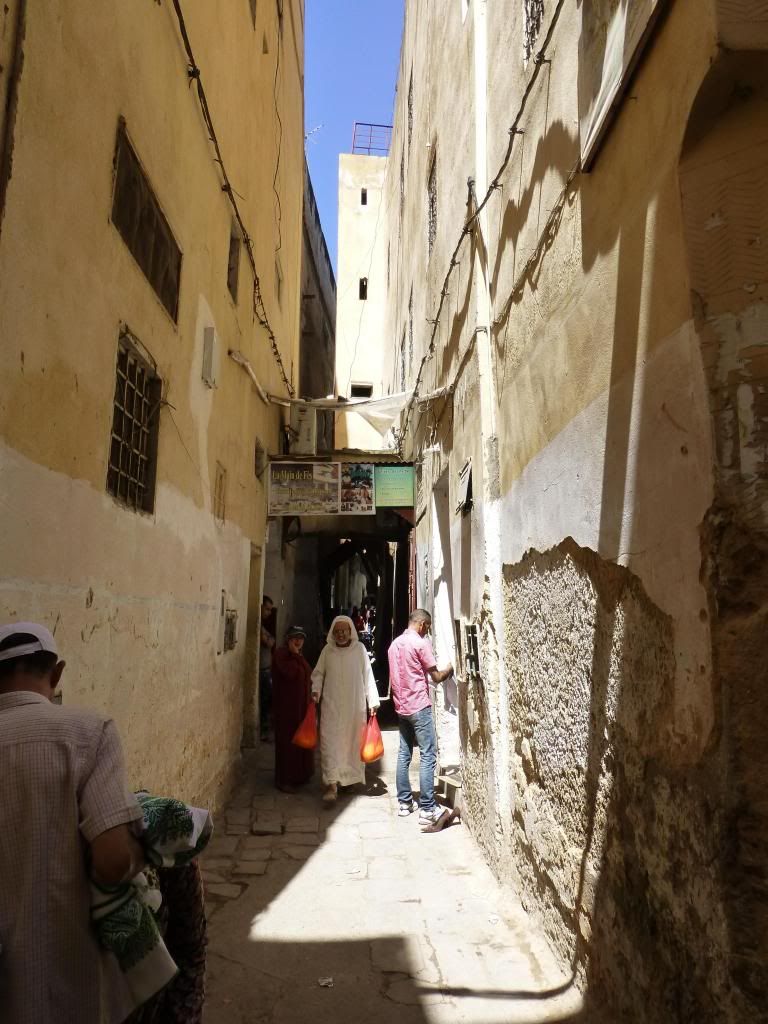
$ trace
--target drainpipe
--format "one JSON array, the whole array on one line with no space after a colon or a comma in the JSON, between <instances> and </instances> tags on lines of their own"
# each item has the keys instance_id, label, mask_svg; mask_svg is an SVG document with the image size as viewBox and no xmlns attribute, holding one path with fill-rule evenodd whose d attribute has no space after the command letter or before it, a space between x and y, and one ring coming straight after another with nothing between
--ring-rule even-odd
<instances>
[{"instance_id":1,"label":"drainpipe","mask_svg":"<svg viewBox=\"0 0 768 1024\"><path fill-rule=\"evenodd\" d=\"M510 805L509 738L510 732L507 677L504 661L503 597L502 584L500 476L495 381L491 331L492 307L488 269L488 206L477 218L479 251L475 261L476 335L481 411L482 479L482 507L485 548L484 567L489 592L490 608L496 641L498 690L498 734L493 741L494 763L496 772L497 813L508 819L512 809ZM475 186L478 199L482 200L489 186L487 137L488 55L487 0L475 0L472 4L474 49L473 60L475 123Z\"/></svg>"}]
</instances>

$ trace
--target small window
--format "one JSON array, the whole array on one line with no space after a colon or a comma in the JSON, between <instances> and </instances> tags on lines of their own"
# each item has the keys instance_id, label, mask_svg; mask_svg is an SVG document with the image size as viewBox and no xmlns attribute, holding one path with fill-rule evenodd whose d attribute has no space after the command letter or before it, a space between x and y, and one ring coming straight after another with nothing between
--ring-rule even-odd
<instances>
[{"instance_id":1,"label":"small window","mask_svg":"<svg viewBox=\"0 0 768 1024\"><path fill-rule=\"evenodd\" d=\"M250 7L252 20L255 28L256 21L257 11L257 0L249 0Z\"/></svg>"},{"instance_id":2,"label":"small window","mask_svg":"<svg viewBox=\"0 0 768 1024\"><path fill-rule=\"evenodd\" d=\"M368 197L367 188L361 188L360 202L362 206L366 206L368 202Z\"/></svg>"},{"instance_id":3,"label":"small window","mask_svg":"<svg viewBox=\"0 0 768 1024\"><path fill-rule=\"evenodd\" d=\"M359 279L359 300L367 300L368 294L368 277L364 277Z\"/></svg>"},{"instance_id":4,"label":"small window","mask_svg":"<svg viewBox=\"0 0 768 1024\"><path fill-rule=\"evenodd\" d=\"M369 383L354 383L351 385L350 394L350 398L371 398L373 390L373 385Z\"/></svg>"},{"instance_id":5,"label":"small window","mask_svg":"<svg viewBox=\"0 0 768 1024\"><path fill-rule=\"evenodd\" d=\"M457 504L456 511L465 514L471 510L472 506L472 469L471 460L467 460L459 473Z\"/></svg>"},{"instance_id":6,"label":"small window","mask_svg":"<svg viewBox=\"0 0 768 1024\"><path fill-rule=\"evenodd\" d=\"M125 123L121 120L118 126L115 156L115 178L111 219L146 278L173 320L177 321L182 255L141 165L127 137Z\"/></svg>"},{"instance_id":7,"label":"small window","mask_svg":"<svg viewBox=\"0 0 768 1024\"><path fill-rule=\"evenodd\" d=\"M266 33L263 33L262 44L262 51L263 55L269 55L269 45Z\"/></svg>"},{"instance_id":8,"label":"small window","mask_svg":"<svg viewBox=\"0 0 768 1024\"><path fill-rule=\"evenodd\" d=\"M282 286L283 280L282 269L278 258L275 262L275 288L277 301L281 306L282 300Z\"/></svg>"},{"instance_id":9,"label":"small window","mask_svg":"<svg viewBox=\"0 0 768 1024\"><path fill-rule=\"evenodd\" d=\"M215 519L222 524L225 522L226 510L226 492L227 472L225 468L221 463L217 462L214 486L213 503L213 510Z\"/></svg>"},{"instance_id":10,"label":"small window","mask_svg":"<svg viewBox=\"0 0 768 1024\"><path fill-rule=\"evenodd\" d=\"M130 335L124 333L119 337L113 415L107 478L107 491L123 504L135 510L153 512L154 503L160 404L162 391L162 383L154 368L139 354Z\"/></svg>"},{"instance_id":11,"label":"small window","mask_svg":"<svg viewBox=\"0 0 768 1024\"><path fill-rule=\"evenodd\" d=\"M257 478L261 479L265 471L267 463L267 455L266 450L261 441L257 438L255 442L254 451L254 471Z\"/></svg>"},{"instance_id":12,"label":"small window","mask_svg":"<svg viewBox=\"0 0 768 1024\"><path fill-rule=\"evenodd\" d=\"M236 222L233 222L230 234L227 273L227 286L233 300L237 303L240 260L242 243L241 240L239 227Z\"/></svg>"},{"instance_id":13,"label":"small window","mask_svg":"<svg viewBox=\"0 0 768 1024\"><path fill-rule=\"evenodd\" d=\"M237 642L238 613L235 609L227 608L225 612L224 637L223 648L225 652L235 649Z\"/></svg>"},{"instance_id":14,"label":"small window","mask_svg":"<svg viewBox=\"0 0 768 1024\"><path fill-rule=\"evenodd\" d=\"M477 626L468 624L464 626L465 640L465 665L468 676L479 675L480 671Z\"/></svg>"}]
</instances>

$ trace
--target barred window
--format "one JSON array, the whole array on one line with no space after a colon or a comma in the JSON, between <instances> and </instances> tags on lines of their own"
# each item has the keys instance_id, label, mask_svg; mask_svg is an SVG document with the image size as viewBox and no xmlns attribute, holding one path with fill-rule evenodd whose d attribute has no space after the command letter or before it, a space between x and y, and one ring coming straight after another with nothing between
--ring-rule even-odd
<instances>
[{"instance_id":1,"label":"barred window","mask_svg":"<svg viewBox=\"0 0 768 1024\"><path fill-rule=\"evenodd\" d=\"M543 23L544 7L544 0L523 0L524 8L524 43L525 61L529 60L534 52L535 45Z\"/></svg>"},{"instance_id":2,"label":"barred window","mask_svg":"<svg viewBox=\"0 0 768 1024\"><path fill-rule=\"evenodd\" d=\"M182 255L141 165L128 139L122 119L118 126L115 159L115 179L111 219L134 258L163 305L175 322L177 318Z\"/></svg>"},{"instance_id":3,"label":"barred window","mask_svg":"<svg viewBox=\"0 0 768 1024\"><path fill-rule=\"evenodd\" d=\"M107 489L118 501L135 510L153 512L154 504L160 403L163 383L152 366L138 352L129 334L121 334L118 345L113 420L107 478Z\"/></svg>"},{"instance_id":4,"label":"barred window","mask_svg":"<svg viewBox=\"0 0 768 1024\"><path fill-rule=\"evenodd\" d=\"M227 275L227 286L233 300L237 303L238 292L240 261L242 244L240 232L237 222L233 222L230 234Z\"/></svg>"},{"instance_id":5,"label":"barred window","mask_svg":"<svg viewBox=\"0 0 768 1024\"><path fill-rule=\"evenodd\" d=\"M436 239L437 231L437 187L436 164L436 154L434 155L430 169L428 180L428 254L431 256Z\"/></svg>"}]
</instances>

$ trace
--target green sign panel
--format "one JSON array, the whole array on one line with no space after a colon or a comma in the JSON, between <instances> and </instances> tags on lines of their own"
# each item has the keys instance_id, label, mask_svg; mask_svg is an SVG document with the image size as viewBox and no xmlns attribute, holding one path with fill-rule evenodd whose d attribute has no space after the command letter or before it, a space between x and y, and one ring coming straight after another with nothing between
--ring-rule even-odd
<instances>
[{"instance_id":1,"label":"green sign panel","mask_svg":"<svg viewBox=\"0 0 768 1024\"><path fill-rule=\"evenodd\" d=\"M414 477L413 466L397 466L375 465L375 501L377 507L402 508L409 508L414 506Z\"/></svg>"}]
</instances>

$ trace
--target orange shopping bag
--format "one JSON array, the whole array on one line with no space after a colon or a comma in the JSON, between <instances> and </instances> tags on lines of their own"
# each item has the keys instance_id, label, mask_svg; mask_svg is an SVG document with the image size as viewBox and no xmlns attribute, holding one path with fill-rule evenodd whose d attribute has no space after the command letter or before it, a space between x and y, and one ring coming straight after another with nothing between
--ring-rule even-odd
<instances>
[{"instance_id":1,"label":"orange shopping bag","mask_svg":"<svg viewBox=\"0 0 768 1024\"><path fill-rule=\"evenodd\" d=\"M317 710L314 702L310 702L304 718L292 738L292 743L304 749L314 749L317 745L318 739Z\"/></svg>"},{"instance_id":2,"label":"orange shopping bag","mask_svg":"<svg viewBox=\"0 0 768 1024\"><path fill-rule=\"evenodd\" d=\"M368 719L366 724L363 729L360 753L361 760L367 764L377 761L383 756L384 750L384 745L380 729L374 712Z\"/></svg>"}]
</instances>

